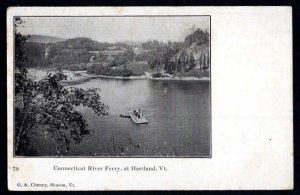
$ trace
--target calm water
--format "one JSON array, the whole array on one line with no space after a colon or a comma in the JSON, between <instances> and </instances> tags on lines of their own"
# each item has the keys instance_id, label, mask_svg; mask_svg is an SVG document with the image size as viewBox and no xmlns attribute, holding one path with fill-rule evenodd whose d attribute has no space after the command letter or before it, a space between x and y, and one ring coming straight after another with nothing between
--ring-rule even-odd
<instances>
[{"instance_id":1,"label":"calm water","mask_svg":"<svg viewBox=\"0 0 300 195\"><path fill-rule=\"evenodd\" d=\"M92 134L79 145L72 145L72 151L67 155L76 156L88 156L92 155L97 156L133 156L210 156L210 137L211 125L210 102L210 81L163 81L141 80L123 80L101 79L93 79L88 81L74 86L82 88L90 88L97 87L101 88L101 95L104 102L110 107L108 116L97 116L89 108L80 108L88 122L90 128L94 130ZM34 141L38 155L51 155L55 154L55 149L50 137L41 136ZM148 120L148 124L135 124L129 119L120 117L119 115L138 108L142 109Z\"/></svg>"}]
</instances>

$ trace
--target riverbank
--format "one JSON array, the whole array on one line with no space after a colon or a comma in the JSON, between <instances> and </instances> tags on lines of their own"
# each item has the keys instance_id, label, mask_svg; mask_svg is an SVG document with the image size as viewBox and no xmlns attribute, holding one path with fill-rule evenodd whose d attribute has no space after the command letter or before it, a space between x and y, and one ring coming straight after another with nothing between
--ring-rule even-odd
<instances>
[{"instance_id":1,"label":"riverbank","mask_svg":"<svg viewBox=\"0 0 300 195\"><path fill-rule=\"evenodd\" d=\"M120 80L129 79L139 80L142 79L147 79L145 75L137 76L124 77L118 76L107 76L103 75L89 74L85 72L86 73L82 73L81 76L84 76L88 78L96 78L111 79L122 79Z\"/></svg>"},{"instance_id":2,"label":"riverbank","mask_svg":"<svg viewBox=\"0 0 300 195\"><path fill-rule=\"evenodd\" d=\"M201 78L188 76L186 77L171 76L163 77L157 77L153 78L151 74L147 73L145 75L135 76L126 77L116 76L107 76L103 75L89 74L85 72L87 71L79 71L82 72L81 75L89 78L94 78L111 79L128 80L140 80L144 79L153 80L178 80L201 81L208 81L211 79L207 77L203 77ZM78 72L77 70L76 72Z\"/></svg>"},{"instance_id":3,"label":"riverbank","mask_svg":"<svg viewBox=\"0 0 300 195\"><path fill-rule=\"evenodd\" d=\"M207 77L198 78L196 77L166 77L162 78L151 78L151 80L176 80L180 81L178 80L191 81L209 81L211 80Z\"/></svg>"},{"instance_id":4,"label":"riverbank","mask_svg":"<svg viewBox=\"0 0 300 195\"><path fill-rule=\"evenodd\" d=\"M183 77L176 76L166 75L163 77L153 77L151 73L147 73L143 75L137 76L124 77L118 76L109 76L92 74L88 74L87 71L79 71L63 70L63 73L67 75L67 79L61 82L64 85L72 85L81 83L89 81L91 79L99 78L104 79L126 80L163 80L190 81L207 81L211 80L207 77L203 77L201 78L189 76ZM34 79L40 79L44 77L48 72L53 72L53 73L57 70L53 69L30 69L30 75L32 75Z\"/></svg>"}]
</instances>

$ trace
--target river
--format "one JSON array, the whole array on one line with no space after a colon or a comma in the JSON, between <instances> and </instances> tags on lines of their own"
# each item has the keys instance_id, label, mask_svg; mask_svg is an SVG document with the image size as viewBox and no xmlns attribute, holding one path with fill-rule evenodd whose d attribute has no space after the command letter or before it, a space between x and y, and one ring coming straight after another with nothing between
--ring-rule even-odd
<instances>
[{"instance_id":1,"label":"river","mask_svg":"<svg viewBox=\"0 0 300 195\"><path fill-rule=\"evenodd\" d=\"M145 157L178 156L206 157L211 155L211 127L210 94L210 81L190 81L136 80L124 80L104 79L96 78L81 83L77 83L72 87L87 88L101 88L100 94L104 103L109 106L109 116L97 116L88 108L80 108L91 129L93 129L91 136L84 140L79 144L72 144L71 150L67 155L72 156L136 156ZM55 154L55 146L52 142L50 137L46 136L38 136L34 142L34 146L39 156L46 156ZM135 109L141 109L148 120L148 124L134 124L129 118L121 118L119 114L124 114Z\"/></svg>"}]
</instances>

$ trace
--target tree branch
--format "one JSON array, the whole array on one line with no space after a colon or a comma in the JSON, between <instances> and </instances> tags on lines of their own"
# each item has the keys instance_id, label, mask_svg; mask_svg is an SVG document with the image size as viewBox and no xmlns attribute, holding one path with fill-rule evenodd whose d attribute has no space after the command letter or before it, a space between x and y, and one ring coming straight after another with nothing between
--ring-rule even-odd
<instances>
[{"instance_id":1,"label":"tree branch","mask_svg":"<svg viewBox=\"0 0 300 195\"><path fill-rule=\"evenodd\" d=\"M48 117L53 118L53 119L58 121L63 124L67 127L68 125L62 121L51 115L45 111L44 110L44 115L45 113Z\"/></svg>"}]
</instances>

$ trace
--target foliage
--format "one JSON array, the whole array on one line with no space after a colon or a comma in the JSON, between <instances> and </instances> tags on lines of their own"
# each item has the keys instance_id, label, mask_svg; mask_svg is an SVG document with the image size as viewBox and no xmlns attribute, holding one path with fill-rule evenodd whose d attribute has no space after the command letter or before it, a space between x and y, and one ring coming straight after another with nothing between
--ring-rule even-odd
<instances>
[{"instance_id":1,"label":"foliage","mask_svg":"<svg viewBox=\"0 0 300 195\"><path fill-rule=\"evenodd\" d=\"M51 62L52 66L56 67L60 65L69 65L81 63L87 63L93 55L93 54L90 53L86 51L80 50L65 50L55 51L55 54L50 47L49 55L49 59Z\"/></svg>"},{"instance_id":2,"label":"foliage","mask_svg":"<svg viewBox=\"0 0 300 195\"><path fill-rule=\"evenodd\" d=\"M165 66L164 68L167 73L172 74L176 71L176 63L173 61L168 61Z\"/></svg>"},{"instance_id":3,"label":"foliage","mask_svg":"<svg viewBox=\"0 0 300 195\"><path fill-rule=\"evenodd\" d=\"M36 43L32 42L28 42L26 41L23 47L24 47L23 52L24 50L24 53L27 57L27 64L31 66L32 67L43 67L48 66L46 65L50 63L50 61L45 58L45 52L46 44Z\"/></svg>"},{"instance_id":4,"label":"foliage","mask_svg":"<svg viewBox=\"0 0 300 195\"><path fill-rule=\"evenodd\" d=\"M106 66L102 64L94 64L90 66L87 69L87 73L92 74L103 75L111 69L109 66Z\"/></svg>"},{"instance_id":5,"label":"foliage","mask_svg":"<svg viewBox=\"0 0 300 195\"><path fill-rule=\"evenodd\" d=\"M117 66L125 64L129 61L124 55L119 55L121 56L117 56L115 61L115 65Z\"/></svg>"},{"instance_id":6,"label":"foliage","mask_svg":"<svg viewBox=\"0 0 300 195\"><path fill-rule=\"evenodd\" d=\"M86 65L82 66L83 63L88 64L92 56L95 56L97 62L106 63L112 67L117 67L127 65L132 63L134 58L137 61L147 61L150 68L157 72L162 69L170 74L174 74L182 72L186 72L194 68L199 63L202 69L208 69L209 65L209 57L207 56L206 48L209 47L209 32L198 29L185 37L184 42L170 42L165 43L154 40L148 41L140 44L142 48L139 54L135 55L133 51L133 46L130 46L124 43L102 43L83 37L75 38L53 43L26 43L24 47L24 53L27 57L29 66L38 67L36 66L57 67L70 70L86 70ZM114 50L119 50L124 48L128 50L124 53L114 54L112 59L108 60L106 55L92 53L89 51ZM97 74L105 75L110 70L106 70L100 67L91 67L88 72L93 72ZM137 65L134 69L129 69L134 73L141 71L136 71ZM194 56L196 52L198 56L196 60ZM118 74L122 74L119 70ZM201 53L206 53L205 56ZM111 73L116 74L116 72L112 72ZM199 53L202 55L199 57Z\"/></svg>"},{"instance_id":7,"label":"foliage","mask_svg":"<svg viewBox=\"0 0 300 195\"><path fill-rule=\"evenodd\" d=\"M145 49L151 49L151 51L140 55L136 57L139 59L147 60L151 68L157 71L163 68L166 72L170 74L174 74L183 72L187 72L195 67L197 62L204 67L201 69L208 69L209 65L209 57L203 54L200 57L200 59L195 59L194 55L190 47L193 45L197 45L203 47L209 46L209 32L207 31L205 32L198 28L196 31L186 37L184 43L177 42L173 42L163 43L156 41L149 41L142 44Z\"/></svg>"},{"instance_id":8,"label":"foliage","mask_svg":"<svg viewBox=\"0 0 300 195\"><path fill-rule=\"evenodd\" d=\"M196 31L189 35L185 38L185 45L188 47L192 45L194 43L196 43L198 46L203 45L209 45L209 32L207 31L205 32L200 29L197 29Z\"/></svg>"},{"instance_id":9,"label":"foliage","mask_svg":"<svg viewBox=\"0 0 300 195\"><path fill-rule=\"evenodd\" d=\"M203 69L204 70L197 69L194 69L190 70L186 72L185 72L178 74L182 77L195 77L200 78L205 77L209 77L209 70Z\"/></svg>"},{"instance_id":10,"label":"foliage","mask_svg":"<svg viewBox=\"0 0 300 195\"><path fill-rule=\"evenodd\" d=\"M153 50L151 55L155 57L151 59L147 62L149 63L151 68L157 70L163 67L165 67L165 69L169 69L169 68L165 66L168 66L170 61L171 61L173 56L178 52L179 52L179 48L174 42L173 44L169 42L168 44L154 42L156 47Z\"/></svg>"},{"instance_id":11,"label":"foliage","mask_svg":"<svg viewBox=\"0 0 300 195\"><path fill-rule=\"evenodd\" d=\"M149 63L151 68L157 70L163 68L166 72L170 74L174 74L176 72L187 71L195 67L196 63L196 61L193 55L193 52L188 54L184 48L181 48L181 45L174 43L169 42L168 44L159 43L155 49L147 54L148 56L152 56L154 57L150 58Z\"/></svg>"},{"instance_id":12,"label":"foliage","mask_svg":"<svg viewBox=\"0 0 300 195\"><path fill-rule=\"evenodd\" d=\"M133 72L134 75L142 75L146 72L149 72L150 70L149 64L145 63L141 63L137 61L138 62L128 64L122 65L115 67L115 69L122 70L127 69Z\"/></svg>"},{"instance_id":13,"label":"foliage","mask_svg":"<svg viewBox=\"0 0 300 195\"><path fill-rule=\"evenodd\" d=\"M146 52L136 55L135 58L136 61L145 61L149 62L154 60L155 58L155 53L152 51L148 51L150 52Z\"/></svg>"},{"instance_id":14,"label":"foliage","mask_svg":"<svg viewBox=\"0 0 300 195\"><path fill-rule=\"evenodd\" d=\"M28 134L34 127L43 126L39 129L50 134L55 141L56 145L56 155L62 155L66 153L70 150L70 144L73 142L77 144L81 142L91 132L86 121L78 110L78 106L85 106L91 108L97 115L104 115L108 114L108 108L102 101L97 89L89 89L85 90L73 87L67 88L61 85L61 81L65 80L67 76L63 74L61 70L53 74L49 73L43 78L39 80L34 80L29 77L27 69L28 63L26 56L23 52L23 48L26 38L17 32L17 28L23 21L17 17L15 19L15 65L16 67L15 80L15 149L16 155L25 155L28 153L27 148L29 139Z\"/></svg>"},{"instance_id":15,"label":"foliage","mask_svg":"<svg viewBox=\"0 0 300 195\"><path fill-rule=\"evenodd\" d=\"M115 55L114 54L115 61L114 59L113 65L117 66L122 65L127 63L131 63L133 61L134 55L133 51L132 49L128 49L126 52Z\"/></svg>"},{"instance_id":16,"label":"foliage","mask_svg":"<svg viewBox=\"0 0 300 195\"><path fill-rule=\"evenodd\" d=\"M153 73L152 76L154 78L159 78L166 77L168 76L161 74L163 73L158 72L157 73Z\"/></svg>"},{"instance_id":17,"label":"foliage","mask_svg":"<svg viewBox=\"0 0 300 195\"><path fill-rule=\"evenodd\" d=\"M60 63L56 65L56 68L66 70L76 71L80 71L87 70L87 64L85 63L72 64L68 65L63 65Z\"/></svg>"},{"instance_id":18,"label":"foliage","mask_svg":"<svg viewBox=\"0 0 300 195\"><path fill-rule=\"evenodd\" d=\"M32 67L41 67L45 66L50 67L64 67L68 68L71 64L82 63L88 63L91 57L96 55L88 51L99 51L108 50L108 48L114 46L118 49L122 47L129 50L125 52L117 63L118 66L124 62L132 61L133 57L133 52L126 44L122 43L102 43L83 37L78 37L80 38L75 38L53 43L47 43L27 42L25 43L23 52L28 56L28 65ZM105 58L105 56L100 56L100 55L96 57L99 59Z\"/></svg>"},{"instance_id":19,"label":"foliage","mask_svg":"<svg viewBox=\"0 0 300 195\"><path fill-rule=\"evenodd\" d=\"M108 76L115 76L128 77L133 76L133 72L132 71L127 69L119 70L116 69L112 69L110 70L103 75Z\"/></svg>"},{"instance_id":20,"label":"foliage","mask_svg":"<svg viewBox=\"0 0 300 195\"><path fill-rule=\"evenodd\" d=\"M101 43L85 37L76 37L78 38L74 38L59 42L55 44L53 45L55 45L57 49L74 49L91 51L106 50L107 50L109 46L112 46L112 44L108 43Z\"/></svg>"},{"instance_id":21,"label":"foliage","mask_svg":"<svg viewBox=\"0 0 300 195\"><path fill-rule=\"evenodd\" d=\"M90 74L94 74L106 76L115 76L128 77L133 75L133 72L130 70L126 68L118 69L112 69L111 67L97 64L97 65L95 64L89 67L88 66L87 72Z\"/></svg>"}]
</instances>

